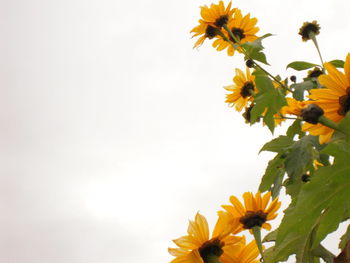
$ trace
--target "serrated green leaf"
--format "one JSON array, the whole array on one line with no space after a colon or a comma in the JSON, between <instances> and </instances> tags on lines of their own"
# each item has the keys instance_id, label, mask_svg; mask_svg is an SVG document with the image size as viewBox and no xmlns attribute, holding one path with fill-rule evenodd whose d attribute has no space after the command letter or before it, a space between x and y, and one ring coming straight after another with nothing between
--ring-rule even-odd
<instances>
[{"instance_id":1,"label":"serrated green leaf","mask_svg":"<svg viewBox=\"0 0 350 263\"><path fill-rule=\"evenodd\" d=\"M271 132L273 132L275 126L274 115L280 111L281 107L287 105L286 99L279 89L274 88L273 84L269 77L261 70L257 70L254 72L255 78L255 83L258 90L258 93L254 95L254 99L255 105L251 112L251 119L254 123L262 114L263 116L263 122L267 125Z\"/></svg>"},{"instance_id":2,"label":"serrated green leaf","mask_svg":"<svg viewBox=\"0 0 350 263\"><path fill-rule=\"evenodd\" d=\"M338 68L344 68L344 66L345 62L342 60L333 60L328 62L330 63L334 66Z\"/></svg>"},{"instance_id":3,"label":"serrated green leaf","mask_svg":"<svg viewBox=\"0 0 350 263\"><path fill-rule=\"evenodd\" d=\"M346 167L342 165L335 165L320 168L316 171L312 179L308 184L304 184L297 198L287 210L278 231L276 242L275 253L273 259L273 263L286 258L292 254L296 254L300 263L310 248L310 242L313 242L312 247L317 247L320 241L325 237L325 233L328 233L334 230L334 225L338 225L343 219L343 215L348 208L347 204L350 202L350 195L348 194L350 185L350 165ZM316 236L311 239L312 233L316 229ZM326 226L333 219L332 225ZM338 157L343 154L345 153L338 153ZM315 228L319 225L323 228Z\"/></svg>"},{"instance_id":4,"label":"serrated green leaf","mask_svg":"<svg viewBox=\"0 0 350 263\"><path fill-rule=\"evenodd\" d=\"M289 69L287 68L292 68L298 71L305 70L319 65L316 64L302 61L295 61L293 62L288 64L286 68Z\"/></svg>"},{"instance_id":5,"label":"serrated green leaf","mask_svg":"<svg viewBox=\"0 0 350 263\"><path fill-rule=\"evenodd\" d=\"M326 263L333 263L333 261L335 257L333 254L321 245L320 244L317 248L312 251L313 255L323 259Z\"/></svg>"},{"instance_id":6,"label":"serrated green leaf","mask_svg":"<svg viewBox=\"0 0 350 263\"><path fill-rule=\"evenodd\" d=\"M283 184L283 181L285 172L286 171L282 168L277 171L277 174L272 186L270 189L271 193L271 196L273 200L278 197L282 188Z\"/></svg>"},{"instance_id":7,"label":"serrated green leaf","mask_svg":"<svg viewBox=\"0 0 350 263\"><path fill-rule=\"evenodd\" d=\"M247 54L245 57L245 59L251 59L259 61L267 65L269 65L267 61L266 56L262 51L264 48L262 44L262 40L267 37L271 36L273 34L267 34L262 37L259 38L254 41L250 42L247 42L241 45L244 50L245 50Z\"/></svg>"},{"instance_id":8,"label":"serrated green leaf","mask_svg":"<svg viewBox=\"0 0 350 263\"><path fill-rule=\"evenodd\" d=\"M350 225L349 225L346 231L342 236L340 239L341 240L339 244L339 247L342 251L344 249L347 243L350 239Z\"/></svg>"},{"instance_id":9,"label":"serrated green leaf","mask_svg":"<svg viewBox=\"0 0 350 263\"><path fill-rule=\"evenodd\" d=\"M277 234L277 230L273 230L275 231L270 232L264 237L262 241L263 243L266 242L271 242L276 240Z\"/></svg>"},{"instance_id":10,"label":"serrated green leaf","mask_svg":"<svg viewBox=\"0 0 350 263\"><path fill-rule=\"evenodd\" d=\"M301 121L302 120L298 119L293 122L293 123L288 129L286 135L292 139L296 136L294 135L299 135L299 137L301 137L305 135L305 132L302 132L301 127Z\"/></svg>"},{"instance_id":11,"label":"serrated green leaf","mask_svg":"<svg viewBox=\"0 0 350 263\"><path fill-rule=\"evenodd\" d=\"M314 82L310 80L306 80L306 81L300 83L294 84L291 85L291 89L293 89L293 98L294 98L299 101L303 101L304 99L304 94L305 90L309 90L316 87Z\"/></svg>"},{"instance_id":12,"label":"serrated green leaf","mask_svg":"<svg viewBox=\"0 0 350 263\"><path fill-rule=\"evenodd\" d=\"M284 136L280 136L276 138L267 143L260 149L259 153L263 151L279 152L284 151L285 151L285 149L292 145L294 141L290 137Z\"/></svg>"},{"instance_id":13,"label":"serrated green leaf","mask_svg":"<svg viewBox=\"0 0 350 263\"><path fill-rule=\"evenodd\" d=\"M263 176L259 187L259 191L264 192L270 190L271 187L274 183L277 177L282 177L282 179L285 172L284 165L284 160L285 159L281 158L282 154L278 154L271 160L270 160Z\"/></svg>"},{"instance_id":14,"label":"serrated green leaf","mask_svg":"<svg viewBox=\"0 0 350 263\"><path fill-rule=\"evenodd\" d=\"M289 178L288 182L286 186L287 190L287 193L293 197L297 194L302 184L301 176L308 170L308 167L312 166L312 162L315 158L316 153L313 147L317 141L317 137L309 135L303 137L298 141L297 141L291 146L287 156L285 160L285 167L287 174Z\"/></svg>"}]
</instances>

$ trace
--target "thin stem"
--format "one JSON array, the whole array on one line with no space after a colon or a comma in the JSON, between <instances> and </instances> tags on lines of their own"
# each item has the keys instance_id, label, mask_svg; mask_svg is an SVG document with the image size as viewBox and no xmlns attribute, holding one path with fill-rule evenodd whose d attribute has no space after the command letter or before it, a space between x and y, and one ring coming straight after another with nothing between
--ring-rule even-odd
<instances>
[{"instance_id":1,"label":"thin stem","mask_svg":"<svg viewBox=\"0 0 350 263\"><path fill-rule=\"evenodd\" d=\"M249 59L253 60L255 65L261 70L269 76L282 87L287 90L291 92L293 91L290 89L275 77L271 74L255 61L254 60L246 51L242 46L240 43L240 39L236 37L228 27L227 24L224 24L223 26L230 36L235 42L235 43L227 39L227 37L224 38L224 40L229 42L234 48L236 48L235 45L239 47L242 51L243 54Z\"/></svg>"},{"instance_id":2,"label":"thin stem","mask_svg":"<svg viewBox=\"0 0 350 263\"><path fill-rule=\"evenodd\" d=\"M276 117L273 118L275 119L286 119L297 120L300 118L288 117L282 116L278 118Z\"/></svg>"},{"instance_id":3,"label":"thin stem","mask_svg":"<svg viewBox=\"0 0 350 263\"><path fill-rule=\"evenodd\" d=\"M266 261L266 258L264 256L262 244L261 239L261 234L260 227L258 226L256 226L252 228L253 234L257 245L260 253L264 262L264 263L268 263Z\"/></svg>"},{"instance_id":4,"label":"thin stem","mask_svg":"<svg viewBox=\"0 0 350 263\"><path fill-rule=\"evenodd\" d=\"M323 67L324 63L322 57L317 41L315 34L312 31L309 35L314 44L316 48L321 62L322 68L323 70Z\"/></svg>"}]
</instances>

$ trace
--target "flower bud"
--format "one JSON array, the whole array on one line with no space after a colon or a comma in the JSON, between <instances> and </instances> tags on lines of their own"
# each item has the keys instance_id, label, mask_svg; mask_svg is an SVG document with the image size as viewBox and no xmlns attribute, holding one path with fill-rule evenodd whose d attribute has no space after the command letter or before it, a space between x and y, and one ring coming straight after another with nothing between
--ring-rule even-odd
<instances>
[{"instance_id":1,"label":"flower bud","mask_svg":"<svg viewBox=\"0 0 350 263\"><path fill-rule=\"evenodd\" d=\"M302 40L305 41L310 40L312 37L312 35L318 35L320 32L320 27L316 20L312 21L314 22L304 22L302 27L301 27L298 34L302 36Z\"/></svg>"},{"instance_id":2,"label":"flower bud","mask_svg":"<svg viewBox=\"0 0 350 263\"><path fill-rule=\"evenodd\" d=\"M290 78L290 79L292 82L296 83L296 76L294 75L293 74Z\"/></svg>"},{"instance_id":3,"label":"flower bud","mask_svg":"<svg viewBox=\"0 0 350 263\"><path fill-rule=\"evenodd\" d=\"M303 120L309 123L313 124L317 124L319 119L324 113L323 109L317 105L315 104L309 104L307 107L301 110L301 116Z\"/></svg>"},{"instance_id":4,"label":"flower bud","mask_svg":"<svg viewBox=\"0 0 350 263\"><path fill-rule=\"evenodd\" d=\"M246 62L246 66L249 68L253 68L255 65L254 61L250 59L249 58Z\"/></svg>"}]
</instances>

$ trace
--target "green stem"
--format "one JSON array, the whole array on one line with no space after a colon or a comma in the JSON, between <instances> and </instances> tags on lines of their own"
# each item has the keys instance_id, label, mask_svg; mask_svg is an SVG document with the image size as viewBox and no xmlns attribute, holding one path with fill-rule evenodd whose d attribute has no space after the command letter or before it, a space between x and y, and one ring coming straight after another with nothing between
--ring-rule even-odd
<instances>
[{"instance_id":1,"label":"green stem","mask_svg":"<svg viewBox=\"0 0 350 263\"><path fill-rule=\"evenodd\" d=\"M235 48L237 48L234 46L238 46L241 49L243 54L249 59L253 60L256 67L263 71L263 72L269 76L282 87L290 92L292 92L292 90L290 89L275 77L266 70L260 65L252 58L251 57L242 46L240 43L240 39L236 37L228 27L226 23L224 26L223 24L224 29L227 31L230 36L235 42L236 43L234 43L226 38L228 37L224 37L224 40L228 42Z\"/></svg>"},{"instance_id":2,"label":"green stem","mask_svg":"<svg viewBox=\"0 0 350 263\"><path fill-rule=\"evenodd\" d=\"M266 263L266 258L264 256L262 244L261 239L261 234L260 227L258 226L256 226L252 228L253 234L257 245L260 253L262 257L263 262Z\"/></svg>"},{"instance_id":3,"label":"green stem","mask_svg":"<svg viewBox=\"0 0 350 263\"><path fill-rule=\"evenodd\" d=\"M316 48L321 62L322 68L323 69L324 62L323 61L322 57L317 41L315 34L312 31L309 35L309 36L313 42Z\"/></svg>"},{"instance_id":4,"label":"green stem","mask_svg":"<svg viewBox=\"0 0 350 263\"><path fill-rule=\"evenodd\" d=\"M205 259L207 259L206 262L209 263L221 263L221 262L218 257L212 254L211 254Z\"/></svg>"},{"instance_id":5,"label":"green stem","mask_svg":"<svg viewBox=\"0 0 350 263\"><path fill-rule=\"evenodd\" d=\"M349 135L348 133L340 128L338 124L327 118L323 115L324 116L319 117L318 122L322 124L323 125L338 131L343 133L347 135Z\"/></svg>"}]
</instances>

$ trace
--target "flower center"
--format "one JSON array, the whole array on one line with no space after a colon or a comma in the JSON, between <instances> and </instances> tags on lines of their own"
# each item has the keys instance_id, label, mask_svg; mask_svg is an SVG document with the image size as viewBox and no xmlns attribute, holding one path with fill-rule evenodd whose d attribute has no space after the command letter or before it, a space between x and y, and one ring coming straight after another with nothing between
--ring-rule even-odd
<instances>
[{"instance_id":1,"label":"flower center","mask_svg":"<svg viewBox=\"0 0 350 263\"><path fill-rule=\"evenodd\" d=\"M339 96L339 101L340 107L338 111L336 112L340 115L345 116L346 114L350 109L350 88L349 86L346 90L346 92L347 94L340 97Z\"/></svg>"},{"instance_id":2,"label":"flower center","mask_svg":"<svg viewBox=\"0 0 350 263\"><path fill-rule=\"evenodd\" d=\"M238 41L239 41L245 38L245 35L243 30L239 28L235 28L235 27L231 29L232 33ZM230 39L232 42L237 43L237 41L231 37L230 38Z\"/></svg>"},{"instance_id":3,"label":"flower center","mask_svg":"<svg viewBox=\"0 0 350 263\"><path fill-rule=\"evenodd\" d=\"M241 87L240 95L244 98L245 98L252 95L252 93L254 90L254 84L251 82L246 82L242 88Z\"/></svg>"},{"instance_id":4,"label":"flower center","mask_svg":"<svg viewBox=\"0 0 350 263\"><path fill-rule=\"evenodd\" d=\"M204 263L207 263L210 255L214 255L218 257L220 257L223 253L224 252L222 248L225 244L218 239L214 239L206 242L199 248L199 252L202 259L203 259Z\"/></svg>"},{"instance_id":5,"label":"flower center","mask_svg":"<svg viewBox=\"0 0 350 263\"><path fill-rule=\"evenodd\" d=\"M210 39L214 38L217 34L217 29L215 27L208 25L206 29L205 35Z\"/></svg>"},{"instance_id":6,"label":"flower center","mask_svg":"<svg viewBox=\"0 0 350 263\"><path fill-rule=\"evenodd\" d=\"M215 24L216 26L221 27L226 24L227 24L228 20L228 16L227 15L224 15L220 16L217 20L216 18Z\"/></svg>"},{"instance_id":7,"label":"flower center","mask_svg":"<svg viewBox=\"0 0 350 263\"><path fill-rule=\"evenodd\" d=\"M240 218L240 223L242 223L245 229L250 229L256 226L262 227L261 226L266 222L267 216L267 214L260 210L258 211L247 211L245 215L244 216Z\"/></svg>"}]
</instances>

